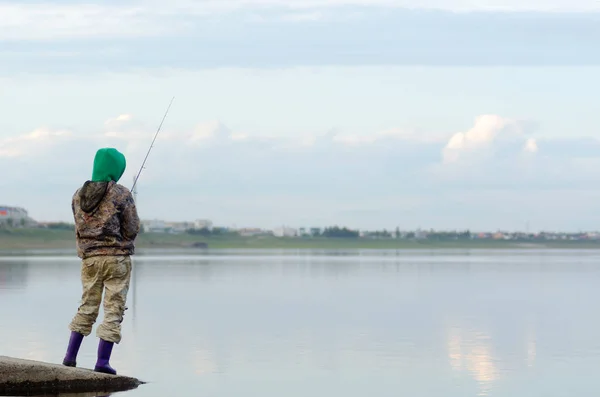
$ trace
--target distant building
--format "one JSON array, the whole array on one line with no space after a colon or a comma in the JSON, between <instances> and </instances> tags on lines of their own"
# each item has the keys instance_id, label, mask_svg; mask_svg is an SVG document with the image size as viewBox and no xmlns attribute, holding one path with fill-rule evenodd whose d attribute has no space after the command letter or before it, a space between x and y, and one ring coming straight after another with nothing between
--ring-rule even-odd
<instances>
[{"instance_id":1,"label":"distant building","mask_svg":"<svg viewBox=\"0 0 600 397\"><path fill-rule=\"evenodd\" d=\"M141 221L141 226L143 231L147 233L164 233L181 234L194 227L194 223L190 222L167 222L160 220L154 219L156 220L145 220Z\"/></svg>"},{"instance_id":2,"label":"distant building","mask_svg":"<svg viewBox=\"0 0 600 397\"><path fill-rule=\"evenodd\" d=\"M237 229L237 233L241 236L246 237L259 236L263 236L271 234L267 231L263 230L259 228L240 228L242 229Z\"/></svg>"},{"instance_id":3,"label":"distant building","mask_svg":"<svg viewBox=\"0 0 600 397\"><path fill-rule=\"evenodd\" d=\"M194 228L195 224L192 222L168 222L167 225L169 229L168 231L169 233L178 234L184 233L188 230Z\"/></svg>"},{"instance_id":4,"label":"distant building","mask_svg":"<svg viewBox=\"0 0 600 397\"><path fill-rule=\"evenodd\" d=\"M428 235L429 234L425 231L419 229L419 230L416 231L414 235L415 237L415 239L427 239Z\"/></svg>"},{"instance_id":5,"label":"distant building","mask_svg":"<svg viewBox=\"0 0 600 397\"><path fill-rule=\"evenodd\" d=\"M213 225L212 221L208 220L196 220L194 223L194 228L197 229L207 229L210 231L212 231L213 227Z\"/></svg>"},{"instance_id":6,"label":"distant building","mask_svg":"<svg viewBox=\"0 0 600 397\"><path fill-rule=\"evenodd\" d=\"M505 235L501 232L497 232L493 234L492 238L495 240L500 240L505 238Z\"/></svg>"},{"instance_id":7,"label":"distant building","mask_svg":"<svg viewBox=\"0 0 600 397\"><path fill-rule=\"evenodd\" d=\"M600 239L600 233L596 232L589 232L591 233L587 233L587 238L591 240L596 240Z\"/></svg>"},{"instance_id":8,"label":"distant building","mask_svg":"<svg viewBox=\"0 0 600 397\"><path fill-rule=\"evenodd\" d=\"M0 205L0 226L9 227L20 227L33 226L37 224L36 221L29 217L28 212L24 208L8 206L4 205Z\"/></svg>"},{"instance_id":9,"label":"distant building","mask_svg":"<svg viewBox=\"0 0 600 397\"><path fill-rule=\"evenodd\" d=\"M280 227L282 228L277 228L273 230L273 235L277 237L295 237L298 235L298 231L295 229L287 227Z\"/></svg>"},{"instance_id":10,"label":"distant building","mask_svg":"<svg viewBox=\"0 0 600 397\"><path fill-rule=\"evenodd\" d=\"M161 220L143 220L141 223L142 228L143 232L150 233L162 233L166 232L167 228L168 228L165 222Z\"/></svg>"}]
</instances>

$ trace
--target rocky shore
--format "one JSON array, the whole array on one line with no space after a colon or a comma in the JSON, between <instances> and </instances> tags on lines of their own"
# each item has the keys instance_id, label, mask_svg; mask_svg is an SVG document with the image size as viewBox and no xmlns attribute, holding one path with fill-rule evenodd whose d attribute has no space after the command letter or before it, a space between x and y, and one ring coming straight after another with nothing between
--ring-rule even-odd
<instances>
[{"instance_id":1,"label":"rocky shore","mask_svg":"<svg viewBox=\"0 0 600 397\"><path fill-rule=\"evenodd\" d=\"M67 367L59 364L53 364L0 356L0 396L24 396L67 393L105 392L110 393L134 389L145 382L134 378L119 375L115 376L97 373L89 369Z\"/></svg>"}]
</instances>

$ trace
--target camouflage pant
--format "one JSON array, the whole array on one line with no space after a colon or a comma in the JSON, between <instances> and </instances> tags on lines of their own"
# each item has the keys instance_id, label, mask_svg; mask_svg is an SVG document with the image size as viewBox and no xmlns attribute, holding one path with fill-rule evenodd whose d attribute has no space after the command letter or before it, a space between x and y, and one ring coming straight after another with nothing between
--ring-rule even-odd
<instances>
[{"instance_id":1,"label":"camouflage pant","mask_svg":"<svg viewBox=\"0 0 600 397\"><path fill-rule=\"evenodd\" d=\"M104 302L104 320L97 330L97 337L118 344L121 340L121 328L129 286L131 274L131 260L129 256L96 256L82 260L81 277L83 288L82 301L75 316L70 324L69 329L87 336L91 333L92 327L96 320L98 315L103 292L105 289Z\"/></svg>"}]
</instances>

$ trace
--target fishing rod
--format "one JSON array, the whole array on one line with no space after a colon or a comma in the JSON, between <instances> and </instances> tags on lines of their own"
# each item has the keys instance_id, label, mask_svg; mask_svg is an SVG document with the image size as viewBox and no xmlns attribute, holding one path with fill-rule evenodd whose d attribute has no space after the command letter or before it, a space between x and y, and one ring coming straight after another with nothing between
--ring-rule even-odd
<instances>
[{"instance_id":1,"label":"fishing rod","mask_svg":"<svg viewBox=\"0 0 600 397\"><path fill-rule=\"evenodd\" d=\"M169 111L174 99L174 97L173 97L170 102L168 107L156 132L153 139L149 149L146 155L138 173L135 178L134 183L131 190L133 192L137 183L138 179L141 174L142 170L145 168L144 166L156 139L160 131Z\"/></svg>"},{"instance_id":2,"label":"fishing rod","mask_svg":"<svg viewBox=\"0 0 600 397\"><path fill-rule=\"evenodd\" d=\"M131 191L134 192L135 187L143 169L145 168L144 166L156 139L160 131L170 109L174 99L173 96L168 107L154 136L154 137L142 164L139 171L136 176ZM134 330L135 332L136 316L135 317L136 310L136 291L137 281L136 279L137 271L134 271L134 267L132 265L131 273L132 279L133 298L132 317Z\"/></svg>"}]
</instances>

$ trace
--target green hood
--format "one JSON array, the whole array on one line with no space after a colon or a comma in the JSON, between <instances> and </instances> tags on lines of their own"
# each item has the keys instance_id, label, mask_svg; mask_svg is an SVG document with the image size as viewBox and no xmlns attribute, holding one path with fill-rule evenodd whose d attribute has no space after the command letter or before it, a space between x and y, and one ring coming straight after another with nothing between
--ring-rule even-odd
<instances>
[{"instance_id":1,"label":"green hood","mask_svg":"<svg viewBox=\"0 0 600 397\"><path fill-rule=\"evenodd\" d=\"M103 148L98 150L95 156L94 161L92 177L91 182L108 182L112 180L118 182L122 176L126 168L126 160L123 154L113 148Z\"/></svg>"}]
</instances>

